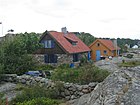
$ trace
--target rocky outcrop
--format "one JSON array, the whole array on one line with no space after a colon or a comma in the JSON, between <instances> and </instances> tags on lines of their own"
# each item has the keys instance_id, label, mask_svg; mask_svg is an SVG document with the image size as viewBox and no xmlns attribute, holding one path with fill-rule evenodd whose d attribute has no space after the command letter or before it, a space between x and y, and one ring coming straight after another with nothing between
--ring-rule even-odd
<instances>
[{"instance_id":1,"label":"rocky outcrop","mask_svg":"<svg viewBox=\"0 0 140 105\"><path fill-rule=\"evenodd\" d=\"M70 104L73 105L139 105L140 103L140 65L139 67L131 68L123 68L114 72L101 83L96 86L94 90L90 93L82 96L78 99L70 101Z\"/></svg>"},{"instance_id":2,"label":"rocky outcrop","mask_svg":"<svg viewBox=\"0 0 140 105\"><path fill-rule=\"evenodd\" d=\"M16 95L21 91L15 91L16 87L16 84L12 83L4 83L0 84L0 93L4 93L4 95L3 99L7 98L8 100L9 101L16 97Z\"/></svg>"}]
</instances>

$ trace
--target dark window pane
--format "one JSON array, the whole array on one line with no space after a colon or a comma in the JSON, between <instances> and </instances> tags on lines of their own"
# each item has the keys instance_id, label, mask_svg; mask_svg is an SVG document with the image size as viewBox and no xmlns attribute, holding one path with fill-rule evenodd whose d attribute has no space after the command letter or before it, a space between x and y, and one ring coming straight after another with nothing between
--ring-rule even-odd
<instances>
[{"instance_id":1,"label":"dark window pane","mask_svg":"<svg viewBox=\"0 0 140 105\"><path fill-rule=\"evenodd\" d=\"M73 62L75 62L79 61L79 54L73 54Z\"/></svg>"},{"instance_id":2,"label":"dark window pane","mask_svg":"<svg viewBox=\"0 0 140 105\"><path fill-rule=\"evenodd\" d=\"M45 63L57 63L57 55L51 54L46 54L45 57Z\"/></svg>"}]
</instances>

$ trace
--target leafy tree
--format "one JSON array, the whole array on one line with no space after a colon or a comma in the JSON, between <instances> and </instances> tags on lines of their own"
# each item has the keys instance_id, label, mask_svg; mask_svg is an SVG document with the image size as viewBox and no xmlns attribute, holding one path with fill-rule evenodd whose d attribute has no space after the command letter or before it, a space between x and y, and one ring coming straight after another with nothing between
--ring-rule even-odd
<instances>
[{"instance_id":1,"label":"leafy tree","mask_svg":"<svg viewBox=\"0 0 140 105\"><path fill-rule=\"evenodd\" d=\"M85 33L83 32L78 35L77 35L87 46L88 44L88 46L96 40L96 38L89 33Z\"/></svg>"},{"instance_id":2,"label":"leafy tree","mask_svg":"<svg viewBox=\"0 0 140 105\"><path fill-rule=\"evenodd\" d=\"M0 50L1 52L0 56L1 60L0 61L0 67L1 65L0 69L3 69L4 71L4 73L14 73L21 74L28 70L32 70L34 68L35 64L36 64L34 59L32 55L31 54L39 48L41 47L41 44L39 43L39 39L37 34L33 33L26 33L22 34L23 33L19 34L16 34L14 38L12 40L8 38L9 39L6 39L0 46Z\"/></svg>"}]
</instances>

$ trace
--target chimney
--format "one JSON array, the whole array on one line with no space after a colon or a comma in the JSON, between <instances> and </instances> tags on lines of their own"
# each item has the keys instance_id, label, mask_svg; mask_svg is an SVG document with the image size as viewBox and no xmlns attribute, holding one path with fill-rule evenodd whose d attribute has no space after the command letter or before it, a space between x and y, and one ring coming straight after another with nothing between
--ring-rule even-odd
<instances>
[{"instance_id":1,"label":"chimney","mask_svg":"<svg viewBox=\"0 0 140 105\"><path fill-rule=\"evenodd\" d=\"M62 27L61 30L66 36L67 33L67 28L66 27Z\"/></svg>"},{"instance_id":2,"label":"chimney","mask_svg":"<svg viewBox=\"0 0 140 105\"><path fill-rule=\"evenodd\" d=\"M114 38L113 43L113 44L116 49L117 45L117 40L115 39Z\"/></svg>"}]
</instances>

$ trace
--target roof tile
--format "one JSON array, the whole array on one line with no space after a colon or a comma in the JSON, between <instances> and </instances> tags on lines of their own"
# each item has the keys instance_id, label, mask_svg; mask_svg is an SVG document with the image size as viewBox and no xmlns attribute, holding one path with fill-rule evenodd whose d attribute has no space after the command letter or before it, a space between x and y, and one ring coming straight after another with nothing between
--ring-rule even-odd
<instances>
[{"instance_id":1,"label":"roof tile","mask_svg":"<svg viewBox=\"0 0 140 105\"><path fill-rule=\"evenodd\" d=\"M54 39L69 53L75 53L86 52L90 51L89 47L82 42L75 34L71 33L63 34L65 33L59 32L49 32ZM76 42L76 45L72 45L68 40L68 39L74 42Z\"/></svg>"}]
</instances>

